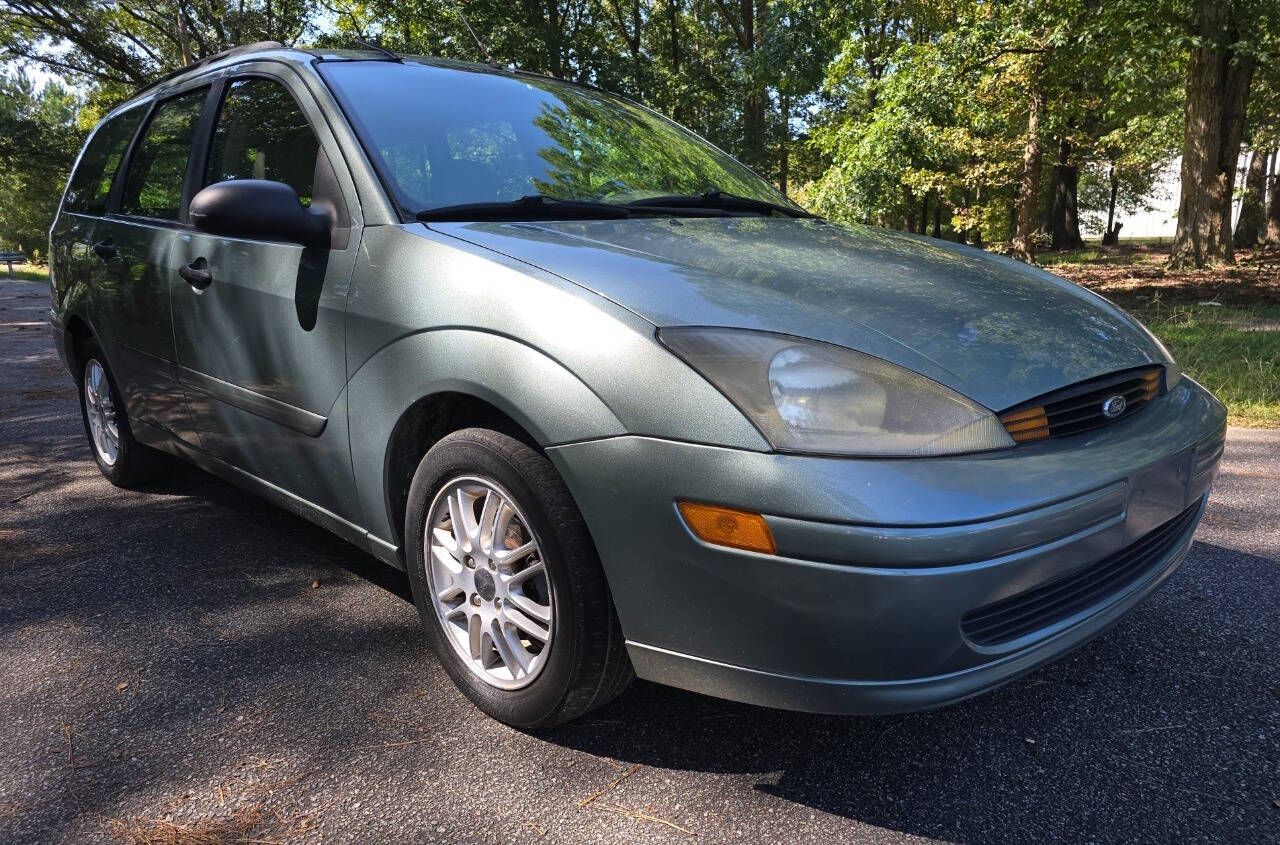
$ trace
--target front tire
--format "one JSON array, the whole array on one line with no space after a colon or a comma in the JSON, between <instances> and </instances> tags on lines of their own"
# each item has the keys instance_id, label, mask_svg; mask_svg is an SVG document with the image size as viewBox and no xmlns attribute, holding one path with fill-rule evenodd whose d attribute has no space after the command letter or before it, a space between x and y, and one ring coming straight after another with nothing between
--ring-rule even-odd
<instances>
[{"instance_id":1,"label":"front tire","mask_svg":"<svg viewBox=\"0 0 1280 845\"><path fill-rule=\"evenodd\" d=\"M532 730L561 724L603 705L622 691L633 675L603 572L586 526L566 486L548 459L523 442L492 430L473 428L447 435L424 456L412 480L406 511L406 554L414 599L430 641L449 677L483 712L507 724Z\"/></svg>"},{"instance_id":2,"label":"front tire","mask_svg":"<svg viewBox=\"0 0 1280 845\"><path fill-rule=\"evenodd\" d=\"M80 344L77 356L80 366L78 385L82 417L92 454L102 474L115 486L129 488L153 480L165 472L169 464L166 456L140 443L134 438L128 414L116 382L108 366L100 345L92 337Z\"/></svg>"}]
</instances>

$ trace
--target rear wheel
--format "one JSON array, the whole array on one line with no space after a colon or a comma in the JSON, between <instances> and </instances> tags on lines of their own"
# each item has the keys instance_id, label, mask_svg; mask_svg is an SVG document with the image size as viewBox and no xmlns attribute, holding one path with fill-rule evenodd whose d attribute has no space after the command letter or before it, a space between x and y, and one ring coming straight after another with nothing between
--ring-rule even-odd
<instances>
[{"instance_id":1,"label":"rear wheel","mask_svg":"<svg viewBox=\"0 0 1280 845\"><path fill-rule=\"evenodd\" d=\"M169 464L166 456L138 442L133 436L128 414L100 346L95 339L89 338L80 345L77 358L81 363L79 389L83 422L93 455L103 475L116 486L130 487L152 480L162 474Z\"/></svg>"},{"instance_id":2,"label":"rear wheel","mask_svg":"<svg viewBox=\"0 0 1280 845\"><path fill-rule=\"evenodd\" d=\"M406 549L414 598L431 643L451 679L484 712L505 723L528 729L564 723L606 703L625 688L632 672L605 579L587 529L565 485L547 458L513 437L485 429L465 429L443 438L422 460L412 482L406 516Z\"/></svg>"}]
</instances>

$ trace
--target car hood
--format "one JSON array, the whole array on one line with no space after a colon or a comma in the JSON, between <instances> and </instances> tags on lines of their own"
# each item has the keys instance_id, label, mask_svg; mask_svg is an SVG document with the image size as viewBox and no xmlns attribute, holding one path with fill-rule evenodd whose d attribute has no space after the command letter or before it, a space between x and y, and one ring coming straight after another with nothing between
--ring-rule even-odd
<instances>
[{"instance_id":1,"label":"car hood","mask_svg":"<svg viewBox=\"0 0 1280 845\"><path fill-rule=\"evenodd\" d=\"M1129 316L1105 300L1066 280L1013 260L949 242L870 227L847 227L813 219L749 218L650 218L630 220L517 223L431 223L430 228L510 256L575 282L661 326L700 325L752 328L825 341L880 357L923 374L997 411L1051 390L1120 369L1167 360L1157 342Z\"/></svg>"}]
</instances>

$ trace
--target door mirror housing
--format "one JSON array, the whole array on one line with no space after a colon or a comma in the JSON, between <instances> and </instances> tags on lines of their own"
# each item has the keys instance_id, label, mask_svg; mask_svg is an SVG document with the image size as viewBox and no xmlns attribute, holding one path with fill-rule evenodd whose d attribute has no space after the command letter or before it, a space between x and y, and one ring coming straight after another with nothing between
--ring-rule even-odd
<instances>
[{"instance_id":1,"label":"door mirror housing","mask_svg":"<svg viewBox=\"0 0 1280 845\"><path fill-rule=\"evenodd\" d=\"M292 242L308 247L328 248L329 222L324 213L303 207L295 190L283 182L252 179L236 179L216 183L205 188L195 195L189 206L190 222L198 229L211 234L258 240Z\"/></svg>"}]
</instances>

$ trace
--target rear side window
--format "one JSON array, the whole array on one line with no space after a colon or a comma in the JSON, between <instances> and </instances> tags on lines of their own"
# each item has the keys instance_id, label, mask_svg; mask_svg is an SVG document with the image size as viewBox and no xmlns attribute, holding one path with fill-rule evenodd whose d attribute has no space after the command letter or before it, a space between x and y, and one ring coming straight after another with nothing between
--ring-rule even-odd
<instances>
[{"instance_id":1,"label":"rear side window","mask_svg":"<svg viewBox=\"0 0 1280 845\"><path fill-rule=\"evenodd\" d=\"M268 78L250 77L233 81L228 88L219 115L211 145L204 185L235 179L263 179L282 182L294 188L303 204L310 206L314 189L315 170L319 146L316 136L294 98L281 83Z\"/></svg>"},{"instance_id":2,"label":"rear side window","mask_svg":"<svg viewBox=\"0 0 1280 845\"><path fill-rule=\"evenodd\" d=\"M169 99L159 104L130 160L121 207L121 213L165 220L178 220L183 186L192 144L208 90L205 88Z\"/></svg>"},{"instance_id":3,"label":"rear side window","mask_svg":"<svg viewBox=\"0 0 1280 845\"><path fill-rule=\"evenodd\" d=\"M103 214L114 178L129 145L145 113L145 108L137 107L111 118L98 128L89 142L69 182L64 207L70 211L89 214Z\"/></svg>"}]
</instances>

